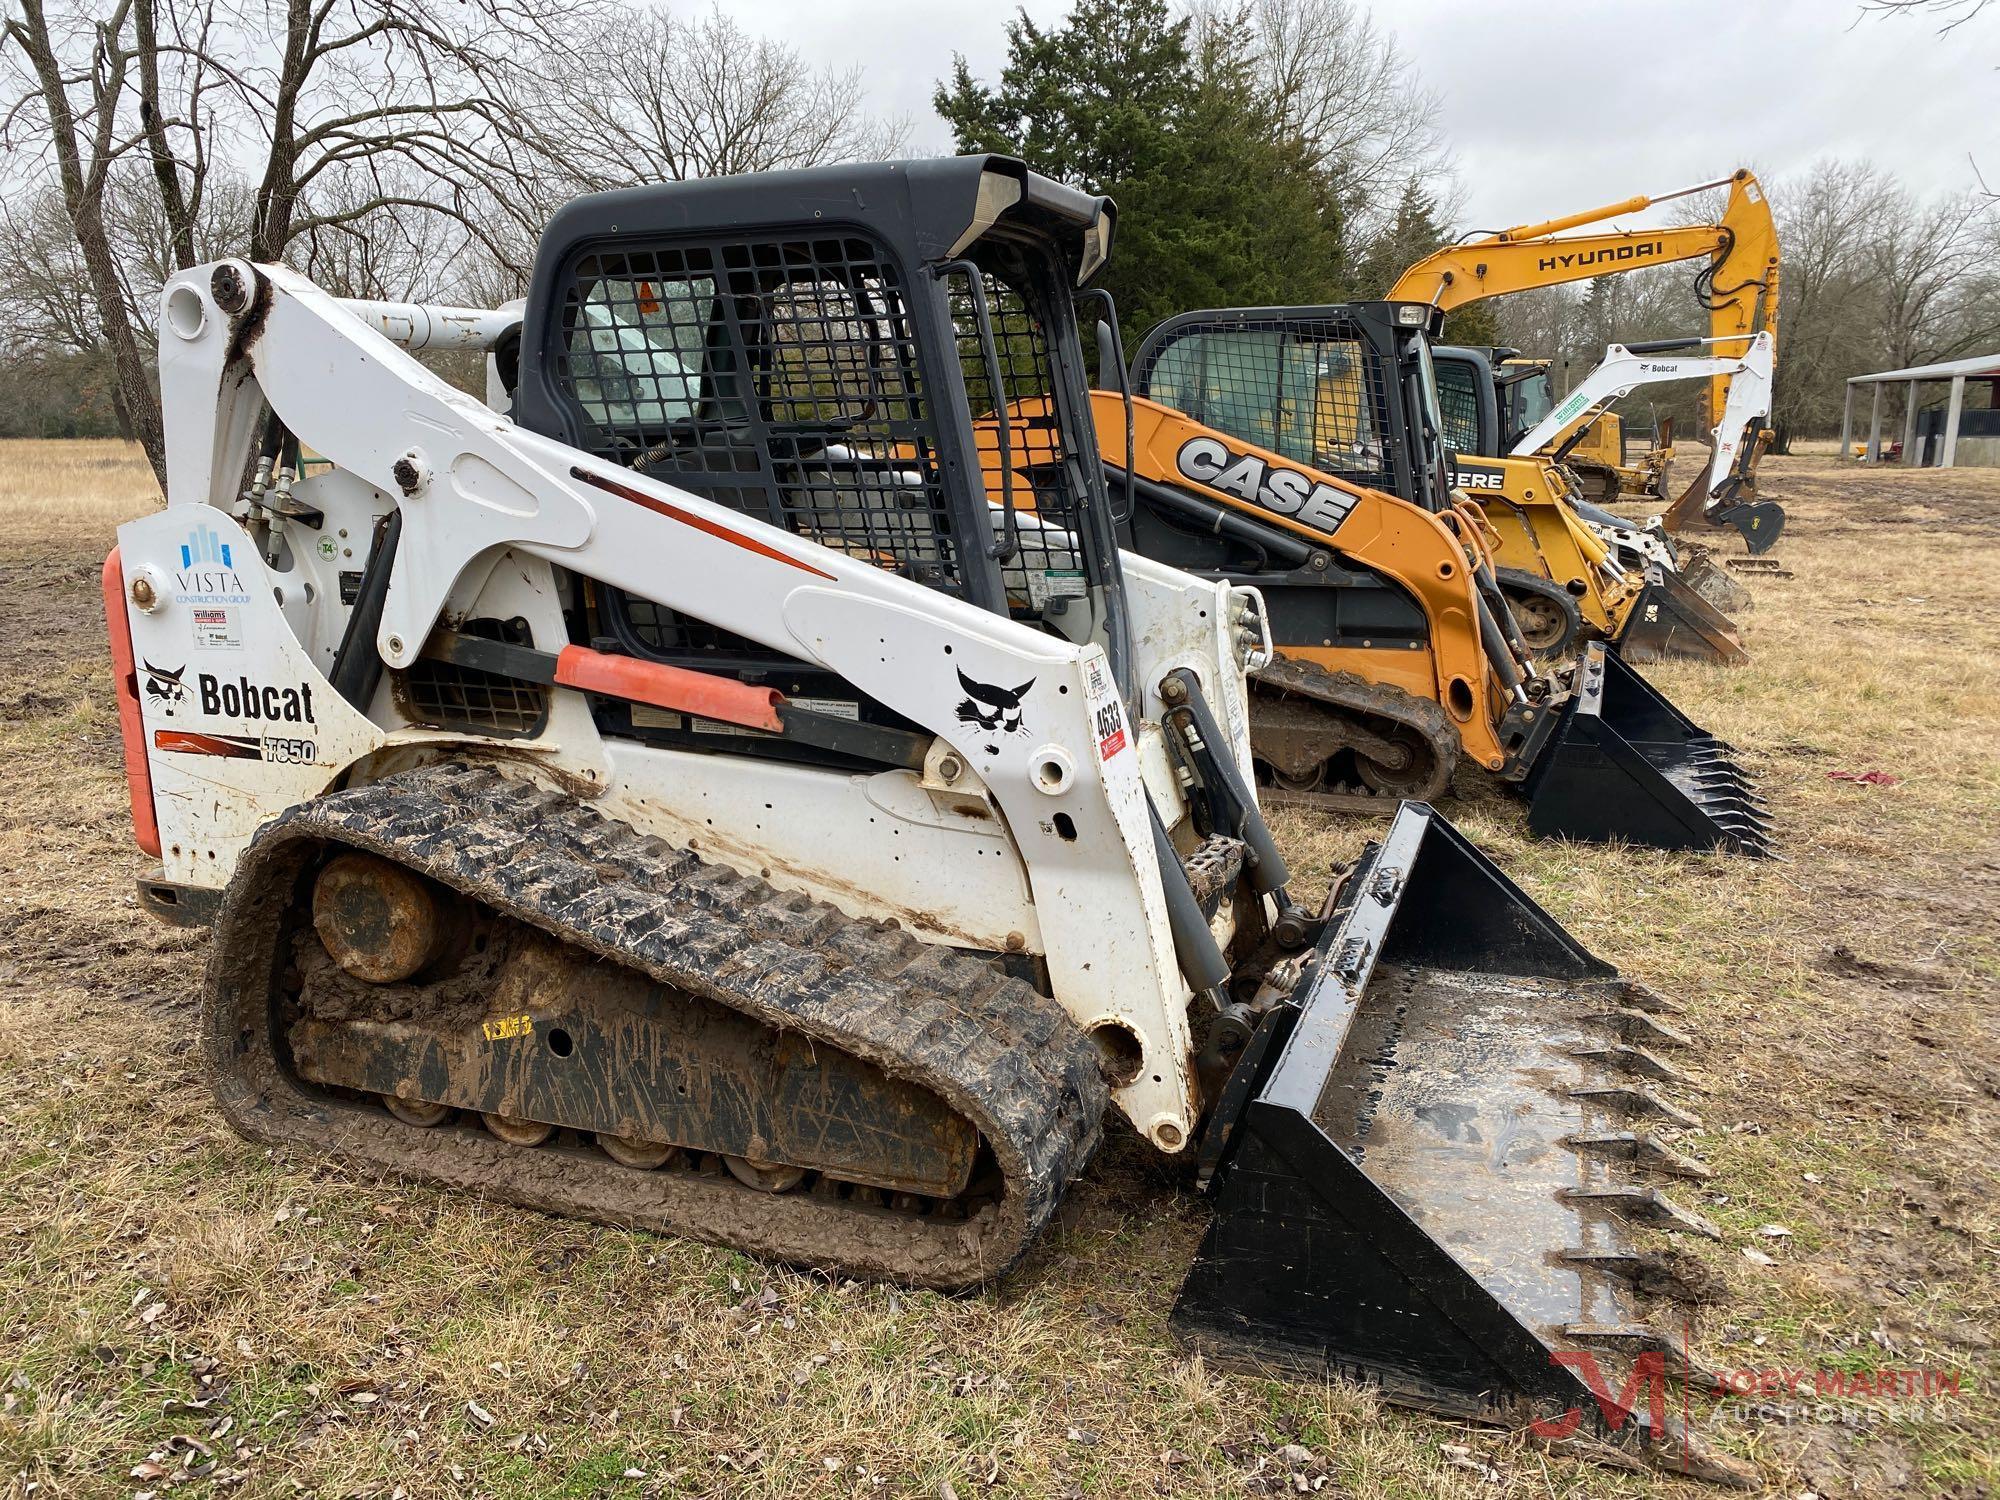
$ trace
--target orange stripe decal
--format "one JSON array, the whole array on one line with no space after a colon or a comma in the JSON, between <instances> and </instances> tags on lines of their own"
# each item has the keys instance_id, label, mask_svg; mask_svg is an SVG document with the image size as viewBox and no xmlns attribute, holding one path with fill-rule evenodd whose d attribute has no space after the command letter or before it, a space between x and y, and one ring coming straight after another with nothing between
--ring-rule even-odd
<instances>
[{"instance_id":1,"label":"orange stripe decal","mask_svg":"<svg viewBox=\"0 0 2000 1500\"><path fill-rule=\"evenodd\" d=\"M588 648L572 645L564 647L557 657L554 680L558 685L602 694L780 734L784 727L778 711L784 700L778 691L675 666L597 652Z\"/></svg>"},{"instance_id":2,"label":"orange stripe decal","mask_svg":"<svg viewBox=\"0 0 2000 1500\"><path fill-rule=\"evenodd\" d=\"M577 467L572 467L572 476L612 494L737 546L829 581L837 581L834 575L779 550L687 511L669 502L655 498L612 480Z\"/></svg>"},{"instance_id":3,"label":"orange stripe decal","mask_svg":"<svg viewBox=\"0 0 2000 1500\"><path fill-rule=\"evenodd\" d=\"M165 752L218 756L229 758L261 758L257 744L246 737L217 736L198 732L161 729L154 732L154 748Z\"/></svg>"}]
</instances>

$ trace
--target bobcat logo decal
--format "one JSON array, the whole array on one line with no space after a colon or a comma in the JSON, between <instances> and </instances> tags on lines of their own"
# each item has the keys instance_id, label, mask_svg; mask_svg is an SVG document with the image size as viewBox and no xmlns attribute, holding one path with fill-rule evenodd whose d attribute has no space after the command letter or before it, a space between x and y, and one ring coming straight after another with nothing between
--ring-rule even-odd
<instances>
[{"instance_id":1,"label":"bobcat logo decal","mask_svg":"<svg viewBox=\"0 0 2000 1500\"><path fill-rule=\"evenodd\" d=\"M1034 687L1036 679L1031 679L1016 688L1010 689L980 683L968 677L961 669L957 673L959 683L968 696L958 705L956 712L960 721L985 731L1011 734L1022 731L1021 699Z\"/></svg>"},{"instance_id":2,"label":"bobcat logo decal","mask_svg":"<svg viewBox=\"0 0 2000 1500\"><path fill-rule=\"evenodd\" d=\"M173 669L159 668L147 661L142 663L145 679L145 691L149 699L156 700L167 715L171 717L173 707L185 700L186 688L183 679L187 666Z\"/></svg>"}]
</instances>

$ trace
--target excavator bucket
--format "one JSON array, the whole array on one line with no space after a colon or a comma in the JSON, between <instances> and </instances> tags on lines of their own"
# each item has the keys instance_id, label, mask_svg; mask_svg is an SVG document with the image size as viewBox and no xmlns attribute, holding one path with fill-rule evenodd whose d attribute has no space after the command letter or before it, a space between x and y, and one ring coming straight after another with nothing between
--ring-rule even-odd
<instances>
[{"instance_id":1,"label":"excavator bucket","mask_svg":"<svg viewBox=\"0 0 2000 1500\"><path fill-rule=\"evenodd\" d=\"M1592 642L1578 668L1572 697L1563 710L1564 718L1523 783L1534 834L1602 842L1621 840L1667 849L1715 849L1763 858L1772 854L1766 809L1728 744L1698 727L1603 642Z\"/></svg>"},{"instance_id":2,"label":"excavator bucket","mask_svg":"<svg viewBox=\"0 0 2000 1500\"><path fill-rule=\"evenodd\" d=\"M1647 663L1678 659L1733 665L1749 660L1736 626L1683 579L1655 564L1646 570L1646 586L1633 607L1616 642L1616 650L1630 662Z\"/></svg>"},{"instance_id":3,"label":"excavator bucket","mask_svg":"<svg viewBox=\"0 0 2000 1500\"><path fill-rule=\"evenodd\" d=\"M1594 957L1426 804L1403 803L1383 841L1370 844L1345 881L1292 1002L1268 1014L1237 1062L1203 1146L1202 1172L1216 1212L1171 1313L1178 1336L1215 1362L1366 1380L1397 1404L1609 1446L1643 1462L1726 1482L1747 1482L1748 1471L1700 1447L1668 1412L1666 1375L1687 1370L1684 1306L1700 1299L1705 1281L1685 1246L1715 1228L1665 1195L1664 1184L1709 1173L1670 1141L1698 1122L1672 1097L1690 1081L1660 1053L1686 1040L1660 1017L1665 1003Z\"/></svg>"},{"instance_id":4,"label":"excavator bucket","mask_svg":"<svg viewBox=\"0 0 2000 1500\"><path fill-rule=\"evenodd\" d=\"M1778 503L1757 498L1754 479L1746 481L1720 502L1712 501L1705 488L1705 469L1662 514L1662 526L1669 534L1683 534L1704 526L1722 530L1733 529L1741 536L1750 555L1767 553L1780 539L1787 515Z\"/></svg>"}]
</instances>

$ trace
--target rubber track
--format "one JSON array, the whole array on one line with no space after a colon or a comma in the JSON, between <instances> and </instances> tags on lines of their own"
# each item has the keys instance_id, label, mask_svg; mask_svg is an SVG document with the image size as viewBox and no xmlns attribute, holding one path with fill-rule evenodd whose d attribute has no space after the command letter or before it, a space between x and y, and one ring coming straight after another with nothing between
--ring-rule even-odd
<instances>
[{"instance_id":1,"label":"rubber track","mask_svg":"<svg viewBox=\"0 0 2000 1500\"><path fill-rule=\"evenodd\" d=\"M214 924L203 1025L215 1096L231 1124L253 1140L325 1150L374 1170L406 1174L521 1206L723 1244L772 1260L936 1287L970 1286L1001 1275L1021 1257L1098 1145L1107 1096L1093 1047L1058 1004L985 962L724 868L596 813L578 800L469 765L425 769L293 807L263 829L242 858ZM762 1194L723 1174L625 1169L590 1146L508 1147L474 1124L421 1131L396 1121L377 1105L334 1098L297 1082L277 1057L271 1035L293 935L314 942L301 900L304 882L325 843L367 850L408 865L497 911L575 944L582 962L606 959L871 1060L893 1074L928 1087L975 1123L1002 1169L1005 1191L964 1219L919 1215L804 1193Z\"/></svg>"},{"instance_id":2,"label":"rubber track","mask_svg":"<svg viewBox=\"0 0 2000 1500\"><path fill-rule=\"evenodd\" d=\"M1431 784L1408 794L1411 800L1433 801L1448 793L1463 745L1456 729L1440 704L1390 684L1375 684L1352 672L1333 671L1309 661L1280 655L1251 676L1259 688L1310 700L1330 709L1328 759L1350 742L1340 736L1340 716L1374 718L1417 729L1430 747L1438 770ZM1374 795L1287 790L1263 782L1259 787L1259 799L1272 805L1298 805L1328 810L1393 812L1399 799L1387 793ZM1253 689L1250 706L1254 722L1258 692Z\"/></svg>"}]
</instances>

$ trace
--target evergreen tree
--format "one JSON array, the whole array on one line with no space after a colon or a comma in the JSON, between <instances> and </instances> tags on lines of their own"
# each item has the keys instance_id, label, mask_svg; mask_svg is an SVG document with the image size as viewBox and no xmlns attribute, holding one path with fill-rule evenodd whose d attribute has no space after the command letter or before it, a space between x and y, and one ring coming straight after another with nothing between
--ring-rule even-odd
<instances>
[{"instance_id":1,"label":"evergreen tree","mask_svg":"<svg viewBox=\"0 0 2000 1500\"><path fill-rule=\"evenodd\" d=\"M1128 347L1152 324L1173 313L1203 306L1331 300L1346 290L1339 218L1332 196L1301 145L1281 138L1253 75L1251 37L1242 20L1222 19L1196 30L1161 0L1081 0L1059 26L1046 30L1021 13L1008 26L1008 56L993 87L974 78L961 56L933 99L962 151L992 150L1021 155L1037 170L1118 201L1118 243L1104 282L1117 299Z\"/></svg>"}]
</instances>

